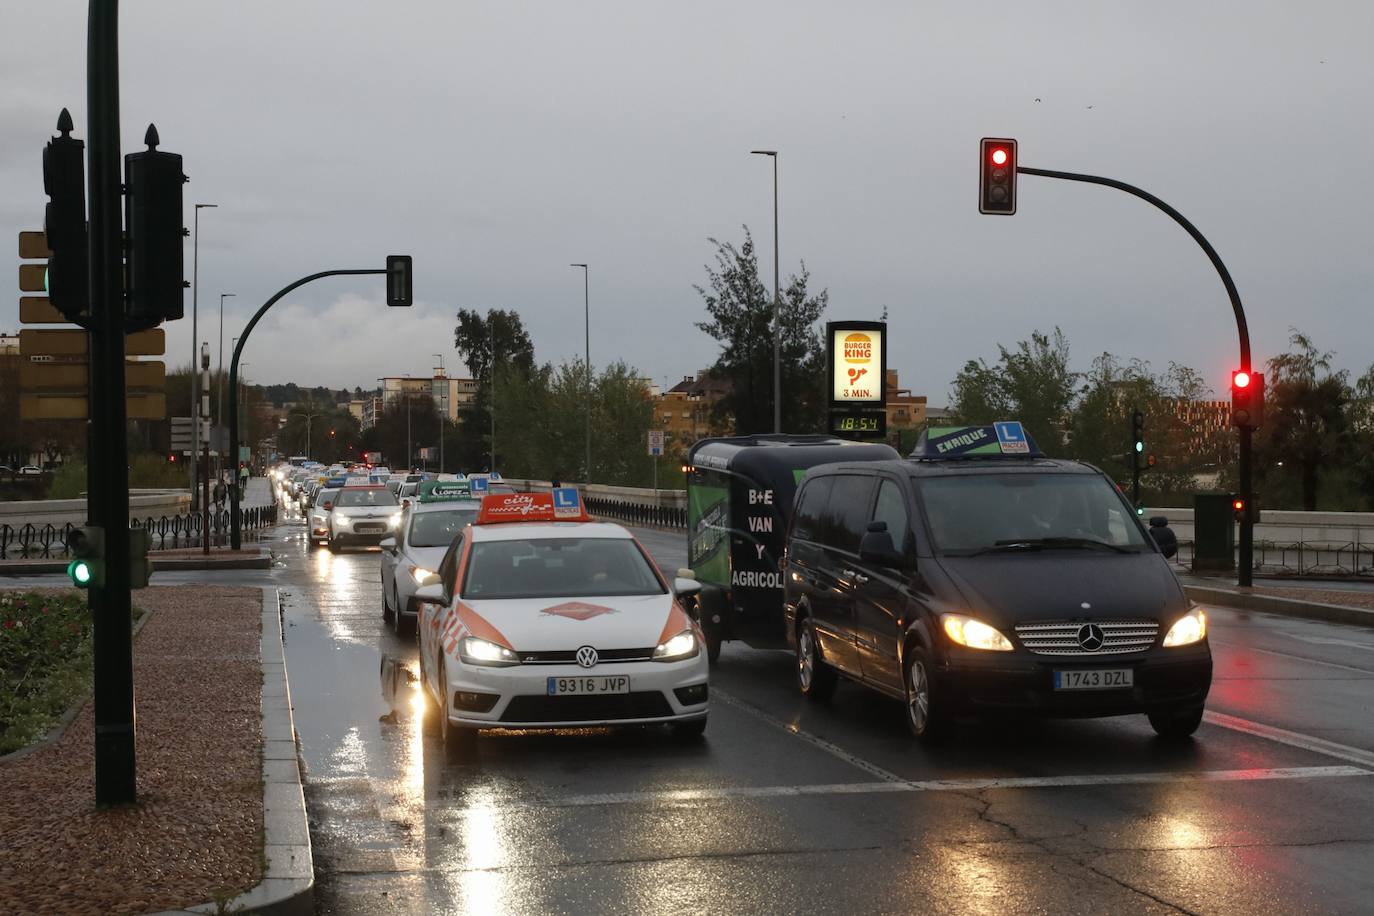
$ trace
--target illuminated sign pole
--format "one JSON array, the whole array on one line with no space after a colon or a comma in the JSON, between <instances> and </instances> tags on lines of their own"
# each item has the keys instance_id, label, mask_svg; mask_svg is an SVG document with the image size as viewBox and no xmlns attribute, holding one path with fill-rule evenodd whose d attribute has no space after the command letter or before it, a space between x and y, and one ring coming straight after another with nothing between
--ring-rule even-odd
<instances>
[{"instance_id":1,"label":"illuminated sign pole","mask_svg":"<svg viewBox=\"0 0 1374 916\"><path fill-rule=\"evenodd\" d=\"M886 322L862 321L827 322L826 330L828 398L829 402L829 430L833 435L854 439L880 439L886 436Z\"/></svg>"}]
</instances>

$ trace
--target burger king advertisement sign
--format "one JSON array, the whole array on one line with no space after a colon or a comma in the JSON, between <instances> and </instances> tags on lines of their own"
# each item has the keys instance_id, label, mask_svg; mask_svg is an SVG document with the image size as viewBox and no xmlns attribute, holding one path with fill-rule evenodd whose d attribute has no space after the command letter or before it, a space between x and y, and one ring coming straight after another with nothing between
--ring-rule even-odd
<instances>
[{"instance_id":1,"label":"burger king advertisement sign","mask_svg":"<svg viewBox=\"0 0 1374 916\"><path fill-rule=\"evenodd\" d=\"M886 377L885 322L849 321L827 323L830 429L832 434L848 438L881 438L886 434L885 389Z\"/></svg>"},{"instance_id":2,"label":"burger king advertisement sign","mask_svg":"<svg viewBox=\"0 0 1374 916\"><path fill-rule=\"evenodd\" d=\"M880 405L884 403L885 363L885 324L880 322L832 322L827 325L829 339L832 394L831 399L834 406Z\"/></svg>"}]
</instances>

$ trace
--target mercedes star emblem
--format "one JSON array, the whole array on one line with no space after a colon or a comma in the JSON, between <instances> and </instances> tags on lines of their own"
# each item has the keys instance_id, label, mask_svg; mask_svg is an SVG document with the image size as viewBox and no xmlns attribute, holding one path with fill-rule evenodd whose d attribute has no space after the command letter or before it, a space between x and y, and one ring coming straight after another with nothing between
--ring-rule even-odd
<instances>
[{"instance_id":1,"label":"mercedes star emblem","mask_svg":"<svg viewBox=\"0 0 1374 916\"><path fill-rule=\"evenodd\" d=\"M584 668L590 668L595 666L598 661L598 653L592 646L583 646L577 650L576 656L576 660L579 665Z\"/></svg>"},{"instance_id":2,"label":"mercedes star emblem","mask_svg":"<svg viewBox=\"0 0 1374 916\"><path fill-rule=\"evenodd\" d=\"M1085 624L1077 631L1077 640L1082 649L1089 652L1095 652L1102 648L1105 638L1103 630L1097 624ZM581 657L579 652L579 662Z\"/></svg>"}]
</instances>

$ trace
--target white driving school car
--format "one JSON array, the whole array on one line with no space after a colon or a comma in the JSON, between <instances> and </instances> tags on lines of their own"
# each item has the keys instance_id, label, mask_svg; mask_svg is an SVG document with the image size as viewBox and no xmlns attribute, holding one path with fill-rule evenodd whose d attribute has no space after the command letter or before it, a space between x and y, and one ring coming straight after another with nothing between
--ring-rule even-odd
<instances>
[{"instance_id":1,"label":"white driving school car","mask_svg":"<svg viewBox=\"0 0 1374 916\"><path fill-rule=\"evenodd\" d=\"M439 581L417 590L422 685L438 703L445 745L453 754L472 744L479 728L519 729L667 723L681 736L701 736L706 726L708 664L699 627L677 601L674 590L633 536L619 525L590 522L574 488L545 493L498 494L485 497L477 521L454 540L439 567ZM674 586L680 595L700 587L694 580L678 579Z\"/></svg>"},{"instance_id":2,"label":"white driving school car","mask_svg":"<svg viewBox=\"0 0 1374 916\"><path fill-rule=\"evenodd\" d=\"M481 501L473 499L463 483L428 481L420 484L415 504L405 511L395 533L379 542L382 552L380 567L383 618L393 626L398 636L410 633L418 619L415 593L421 586L438 580L438 568L452 542L478 515Z\"/></svg>"}]
</instances>

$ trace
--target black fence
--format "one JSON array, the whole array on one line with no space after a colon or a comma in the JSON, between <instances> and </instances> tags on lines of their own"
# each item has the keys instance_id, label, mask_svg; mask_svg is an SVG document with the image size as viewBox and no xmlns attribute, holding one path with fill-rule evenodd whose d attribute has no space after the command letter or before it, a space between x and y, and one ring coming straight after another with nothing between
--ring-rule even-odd
<instances>
[{"instance_id":1,"label":"black fence","mask_svg":"<svg viewBox=\"0 0 1374 916\"><path fill-rule=\"evenodd\" d=\"M1256 540L1254 544L1253 572L1262 575L1342 578L1349 577L1374 577L1374 542L1353 540L1349 541L1307 540L1280 542L1270 540ZM1193 541L1181 541L1174 563L1191 571L1194 546Z\"/></svg>"},{"instance_id":2,"label":"black fence","mask_svg":"<svg viewBox=\"0 0 1374 916\"><path fill-rule=\"evenodd\" d=\"M36 525L30 523L20 526L0 525L0 560L19 558L41 559L64 558L68 555L67 536L74 526L70 523L59 526L50 524ZM131 527L149 530L153 549L158 550L200 546L206 521L200 512L177 515L131 519ZM256 532L277 524L277 506L270 506L240 509L240 523L244 532ZM211 545L228 544L231 518L229 509L217 508L209 513L209 530Z\"/></svg>"},{"instance_id":3,"label":"black fence","mask_svg":"<svg viewBox=\"0 0 1374 916\"><path fill-rule=\"evenodd\" d=\"M593 515L625 522L633 525L657 527L685 531L687 527L687 514L685 508L660 506L594 497L586 497L585 504L588 512Z\"/></svg>"}]
</instances>

